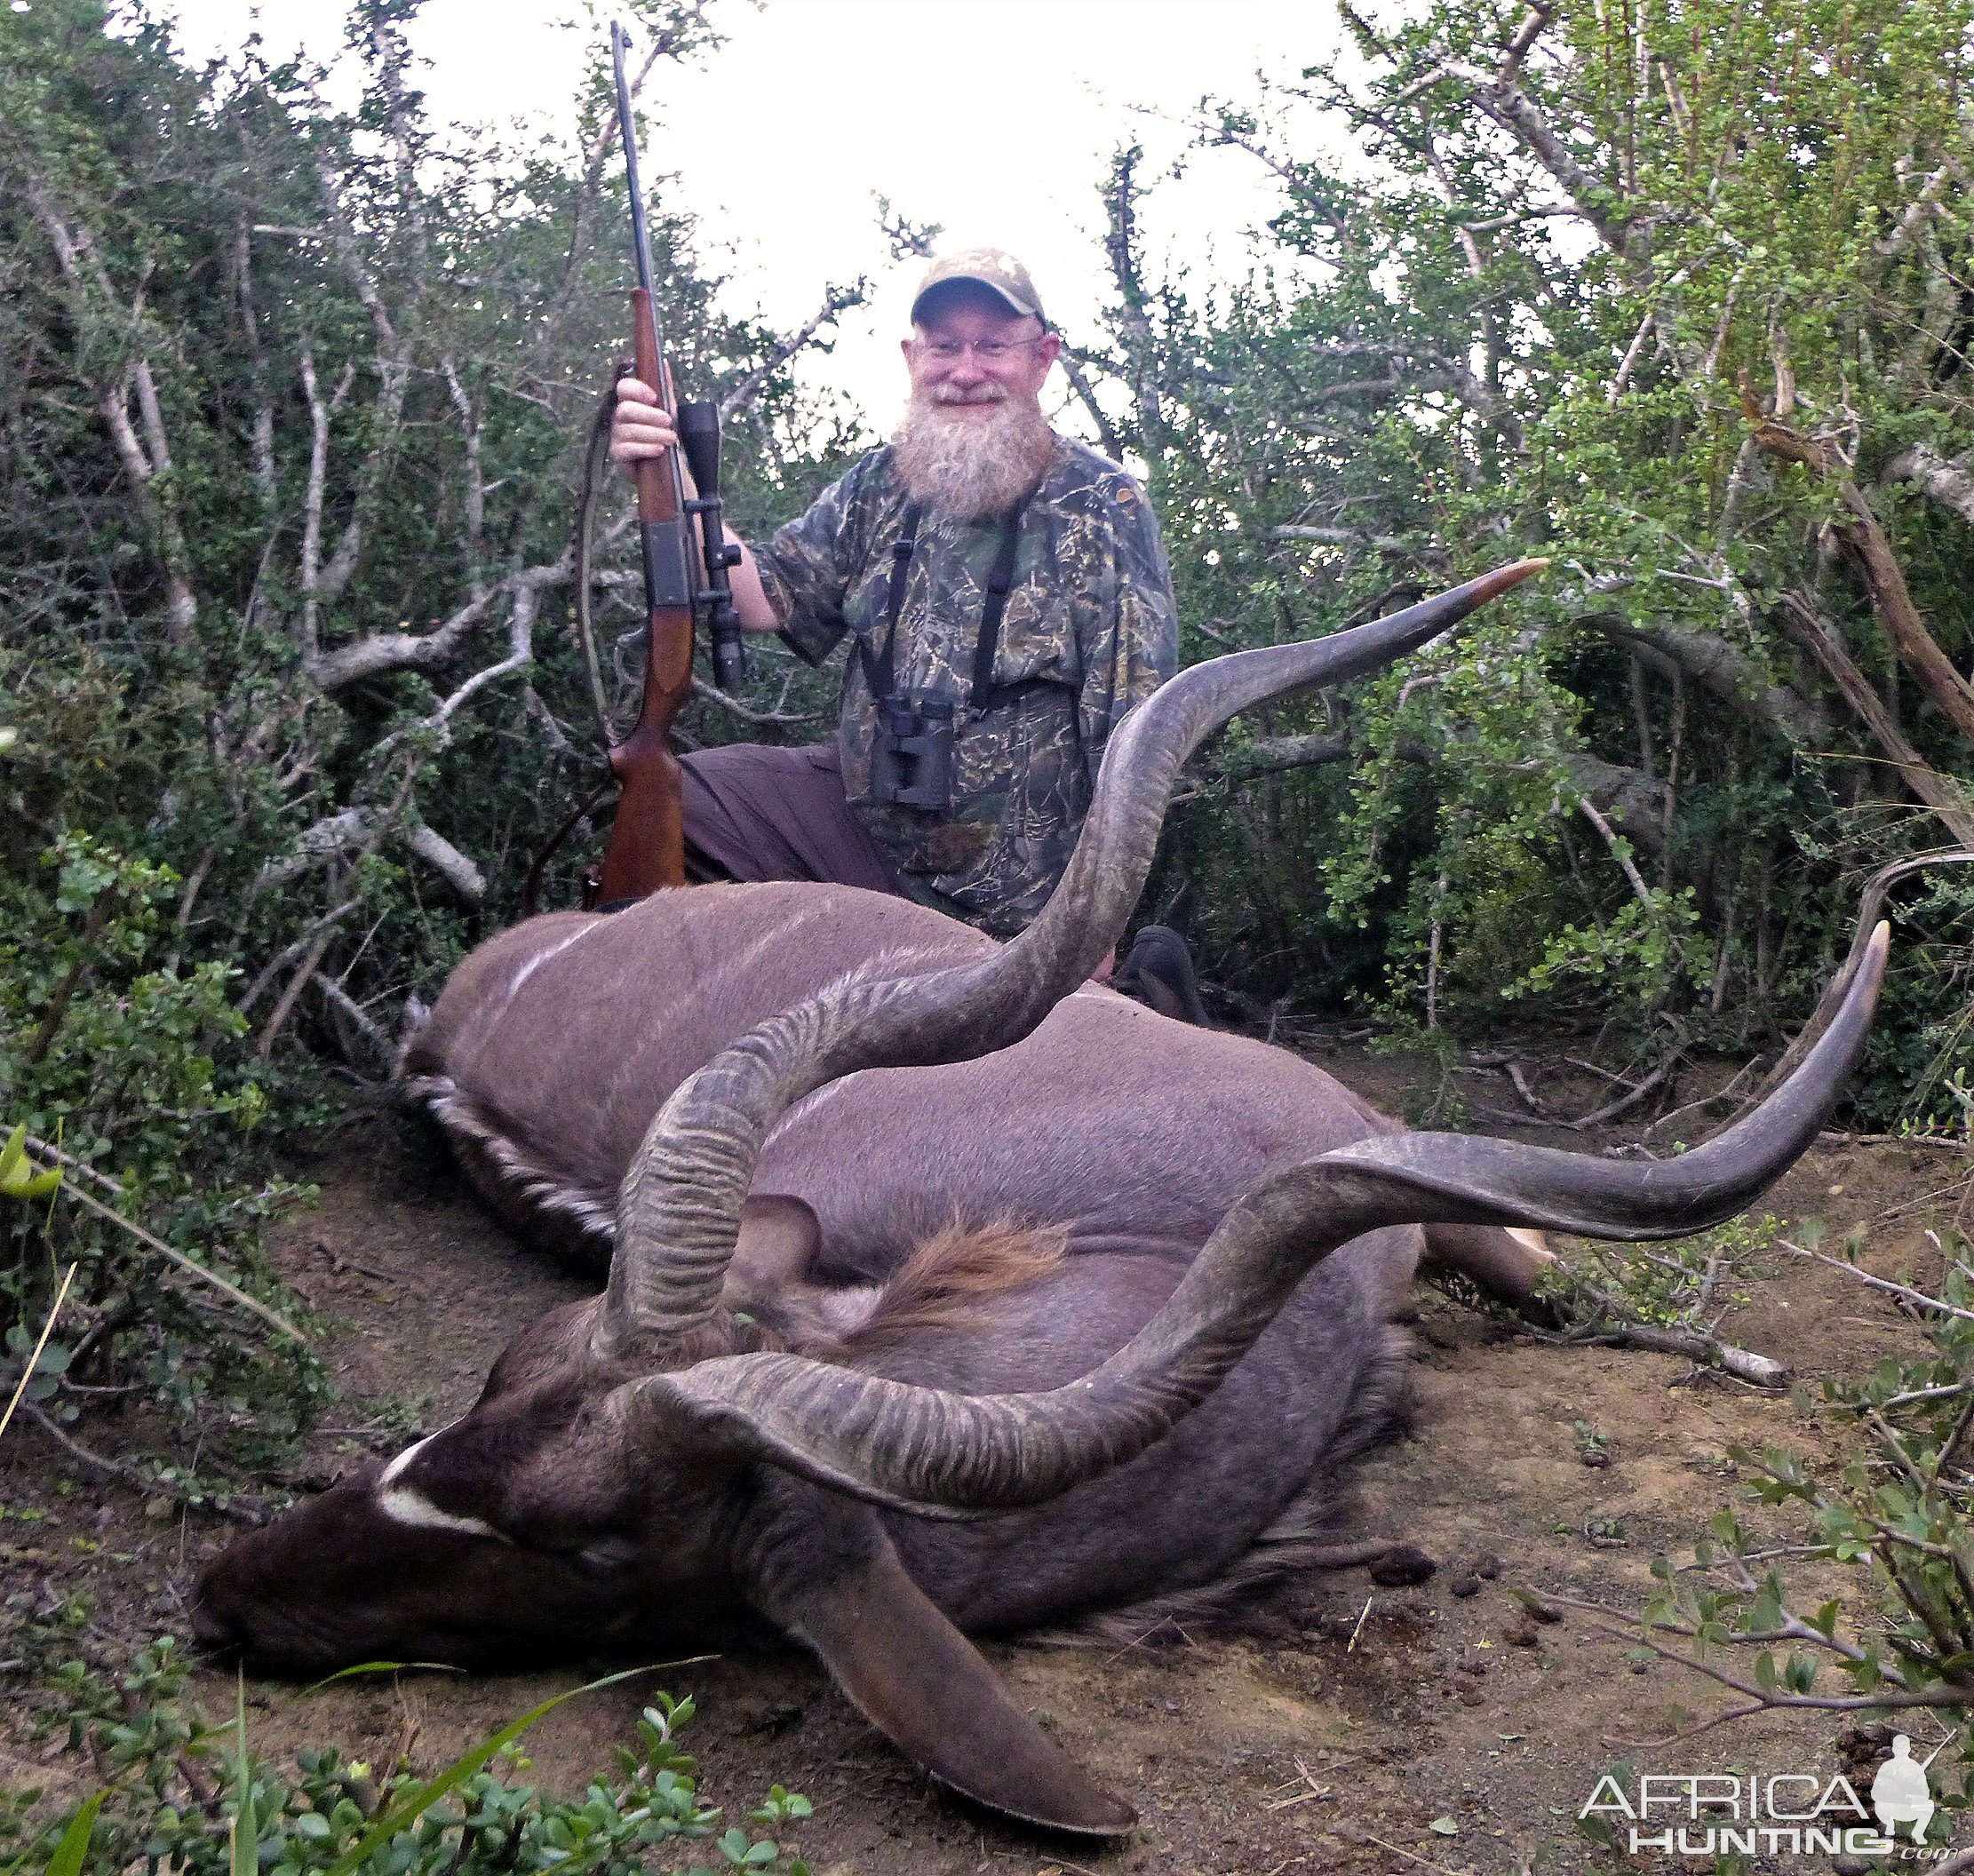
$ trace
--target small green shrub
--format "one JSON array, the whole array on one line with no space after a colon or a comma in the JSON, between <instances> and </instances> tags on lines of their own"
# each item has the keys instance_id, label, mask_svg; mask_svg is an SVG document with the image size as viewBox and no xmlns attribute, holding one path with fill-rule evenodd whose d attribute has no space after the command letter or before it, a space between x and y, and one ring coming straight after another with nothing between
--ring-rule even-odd
<instances>
[{"instance_id":1,"label":"small green shrub","mask_svg":"<svg viewBox=\"0 0 1974 1876\"><path fill-rule=\"evenodd\" d=\"M720 1829L720 1811L699 1802L694 1759L679 1750L674 1737L694 1715L694 1703L657 1693L635 1726L635 1745L615 1748L616 1777L593 1780L579 1799L554 1800L506 1777L527 1769L511 1748L532 1721L589 1687L554 1697L501 1729L430 1780L365 1765L330 1745L298 1752L292 1777L250 1756L243 1702L228 1721L215 1725L183 1700L186 1664L168 1637L143 1650L126 1674L113 1679L76 1662L60 1671L52 1724L66 1726L71 1748L90 1754L108 1785L36 1832L26 1821L36 1793L0 1793L0 1847L1 1876L125 1876L137 1870L185 1876L504 1876L555 1869L570 1876L633 1876L648 1870L704 1876L741 1869L769 1876L807 1876L806 1865L778 1842L736 1824ZM809 1800L776 1785L746 1822L781 1829L811 1815Z\"/></svg>"},{"instance_id":2,"label":"small green shrub","mask_svg":"<svg viewBox=\"0 0 1974 1876\"><path fill-rule=\"evenodd\" d=\"M1728 1715L1798 1706L1834 1714L1919 1713L1956 1729L1974 1709L1974 1270L1966 1240L1943 1236L1944 1278L1926 1287L1859 1275L1919 1313L1924 1326L1924 1351L1884 1361L1862 1379L1827 1378L1797 1403L1838 1433L1843 1448L1835 1463L1811 1461L1785 1445L1730 1449L1754 1505L1799 1513L1802 1529L1793 1537L1755 1528L1731 1506L1717 1512L1689 1562L1654 1560L1658 1587L1643 1611L1644 1639L1652 1652L1680 1662L1743 1697ZM1974 1797L1974 1747L1962 1739L1959 1766L1936 1766L1933 1787L1944 1809L1963 1808ZM1855 1231L1837 1256L1823 1252L1819 1222L1809 1220L1779 1248L1802 1258L1854 1269L1864 1235ZM1800 1572L1810 1565L1835 1566L1844 1580L1836 1594L1804 1591Z\"/></svg>"},{"instance_id":3,"label":"small green shrub","mask_svg":"<svg viewBox=\"0 0 1974 1876\"><path fill-rule=\"evenodd\" d=\"M180 969L166 910L180 886L172 870L119 852L84 832L59 835L26 875L0 886L0 1117L78 1162L60 1197L0 1206L0 1316L8 1321L0 1387L10 1392L70 1265L77 1274L29 1387L30 1403L72 1427L91 1400L129 1398L79 1391L133 1388L162 1414L157 1432L169 1443L203 1444L208 1466L264 1459L309 1423L326 1395L324 1372L306 1350L107 1215L139 1224L179 1255L292 1323L306 1315L300 1299L283 1285L259 1246L263 1226L307 1189L267 1173L255 1129L267 1105L259 1066L237 1045L248 1022L233 1004L235 974L214 960Z\"/></svg>"}]
</instances>

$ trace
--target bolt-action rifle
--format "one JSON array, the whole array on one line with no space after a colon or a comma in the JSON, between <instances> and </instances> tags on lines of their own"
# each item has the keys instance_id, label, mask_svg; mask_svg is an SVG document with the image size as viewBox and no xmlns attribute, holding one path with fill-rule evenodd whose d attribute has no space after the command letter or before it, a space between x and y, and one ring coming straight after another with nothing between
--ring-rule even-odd
<instances>
[{"instance_id":1,"label":"bolt-action rifle","mask_svg":"<svg viewBox=\"0 0 1974 1876\"><path fill-rule=\"evenodd\" d=\"M716 681L723 690L735 687L744 669L728 571L741 557L725 540L720 492L719 412L714 402L689 401L675 405L674 423L697 493L689 498L677 451L634 465L647 616L644 687L636 724L608 753L621 794L601 868L601 900L635 898L684 881L681 769L667 743L672 722L690 690L696 622L706 620ZM635 373L671 406L673 393L656 314L648 222L625 67L626 37L620 23L612 23L611 41L614 76L629 187L637 283L632 295ZM700 542L692 540L694 518L699 523Z\"/></svg>"}]
</instances>

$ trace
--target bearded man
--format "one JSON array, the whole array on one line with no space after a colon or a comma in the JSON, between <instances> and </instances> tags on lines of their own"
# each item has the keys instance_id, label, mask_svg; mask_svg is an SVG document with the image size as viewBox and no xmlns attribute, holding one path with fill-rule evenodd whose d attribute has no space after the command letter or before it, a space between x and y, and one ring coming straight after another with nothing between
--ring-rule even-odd
<instances>
[{"instance_id":1,"label":"bearded man","mask_svg":"<svg viewBox=\"0 0 1974 1876\"><path fill-rule=\"evenodd\" d=\"M784 750L737 744L684 758L687 869L696 878L832 880L906 894L1004 937L1020 931L1046 902L1071 855L1107 736L1176 666L1176 622L1167 559L1143 489L1124 469L1047 425L1039 396L1061 349L1024 266L999 250L971 250L937 258L919 285L903 350L912 395L900 428L766 544L746 548L731 580L742 626L775 632L813 664L849 635L840 732L833 747ZM622 381L610 454L625 465L673 447L674 433L651 387Z\"/></svg>"}]
</instances>

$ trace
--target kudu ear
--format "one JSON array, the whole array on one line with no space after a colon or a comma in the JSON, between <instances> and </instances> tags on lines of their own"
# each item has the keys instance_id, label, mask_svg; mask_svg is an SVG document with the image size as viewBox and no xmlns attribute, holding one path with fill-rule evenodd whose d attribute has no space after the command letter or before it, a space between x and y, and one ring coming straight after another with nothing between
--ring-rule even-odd
<instances>
[{"instance_id":1,"label":"kudu ear","mask_svg":"<svg viewBox=\"0 0 1974 1876\"><path fill-rule=\"evenodd\" d=\"M888 1538L880 1537L849 1570L820 1585L804 1585L774 1611L776 1619L811 1646L858 1711L923 1769L962 1794L1013 1817L1049 1828L1097 1836L1122 1835L1136 1822L1133 1808L1100 1787L1023 1712L983 1657L911 1579Z\"/></svg>"},{"instance_id":2,"label":"kudu ear","mask_svg":"<svg viewBox=\"0 0 1974 1876\"><path fill-rule=\"evenodd\" d=\"M728 1270L728 1284L750 1296L759 1296L806 1277L820 1253L822 1236L820 1223L811 1206L799 1198L782 1195L753 1195L744 1202L733 1258Z\"/></svg>"}]
</instances>

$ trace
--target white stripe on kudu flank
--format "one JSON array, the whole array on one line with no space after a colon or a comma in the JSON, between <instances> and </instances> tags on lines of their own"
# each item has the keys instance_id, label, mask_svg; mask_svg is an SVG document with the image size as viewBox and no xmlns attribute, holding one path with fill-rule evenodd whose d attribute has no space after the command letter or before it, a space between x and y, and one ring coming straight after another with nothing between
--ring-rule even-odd
<instances>
[{"instance_id":1,"label":"white stripe on kudu flank","mask_svg":"<svg viewBox=\"0 0 1974 1876\"><path fill-rule=\"evenodd\" d=\"M528 959L518 968L508 985L506 998L508 1003L534 974L548 962L593 932L598 926L593 925L583 927L561 941L537 952Z\"/></svg>"}]
</instances>

